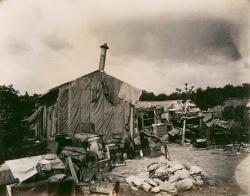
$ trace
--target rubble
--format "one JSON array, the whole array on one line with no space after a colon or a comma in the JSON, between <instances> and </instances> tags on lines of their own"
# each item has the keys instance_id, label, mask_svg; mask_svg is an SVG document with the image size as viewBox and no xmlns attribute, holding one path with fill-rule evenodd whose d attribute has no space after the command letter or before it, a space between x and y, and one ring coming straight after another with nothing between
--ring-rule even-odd
<instances>
[{"instance_id":1,"label":"rubble","mask_svg":"<svg viewBox=\"0 0 250 196\"><path fill-rule=\"evenodd\" d=\"M161 190L159 186L155 187L154 186L151 190L151 192L156 193L160 192Z\"/></svg>"},{"instance_id":2,"label":"rubble","mask_svg":"<svg viewBox=\"0 0 250 196\"><path fill-rule=\"evenodd\" d=\"M177 193L177 189L173 186L174 185L167 181L163 182L159 185L159 187L161 191L165 191L169 193Z\"/></svg>"},{"instance_id":3,"label":"rubble","mask_svg":"<svg viewBox=\"0 0 250 196\"><path fill-rule=\"evenodd\" d=\"M198 174L202 172L201 168L200 168L197 166L191 166L190 169L190 173L191 175L196 174Z\"/></svg>"},{"instance_id":4,"label":"rubble","mask_svg":"<svg viewBox=\"0 0 250 196\"><path fill-rule=\"evenodd\" d=\"M183 165L179 163L171 161L162 157L156 162L152 163L145 167L146 172L142 172L137 175L133 175L129 176L125 179L126 183L130 186L132 190L136 190L141 189L147 192L150 191L153 193L159 193L164 192L167 194L177 194L178 191L185 191L191 189L195 186L200 186L204 185L205 179L205 172L201 168L197 166L193 166L187 163L183 164Z\"/></svg>"},{"instance_id":5,"label":"rubble","mask_svg":"<svg viewBox=\"0 0 250 196\"><path fill-rule=\"evenodd\" d=\"M178 191L188 190L192 188L193 184L194 181L192 179L188 178L181 180L177 182L176 181L175 187L176 187Z\"/></svg>"},{"instance_id":6,"label":"rubble","mask_svg":"<svg viewBox=\"0 0 250 196\"><path fill-rule=\"evenodd\" d=\"M142 185L142 187L144 190L144 191L148 192L151 188L151 186L148 182L144 181Z\"/></svg>"}]
</instances>

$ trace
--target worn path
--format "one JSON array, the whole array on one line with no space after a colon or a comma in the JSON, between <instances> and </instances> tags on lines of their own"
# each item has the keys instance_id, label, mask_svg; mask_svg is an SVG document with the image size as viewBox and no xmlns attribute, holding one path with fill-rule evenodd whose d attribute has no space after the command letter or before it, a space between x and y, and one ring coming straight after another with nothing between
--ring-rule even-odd
<instances>
[{"instance_id":1,"label":"worn path","mask_svg":"<svg viewBox=\"0 0 250 196\"><path fill-rule=\"evenodd\" d=\"M236 180L242 190L243 192L244 190L244 194L241 195L244 196L242 195L250 196L250 155L249 155L244 159L243 159L239 165L237 167L235 171L235 174Z\"/></svg>"}]
</instances>

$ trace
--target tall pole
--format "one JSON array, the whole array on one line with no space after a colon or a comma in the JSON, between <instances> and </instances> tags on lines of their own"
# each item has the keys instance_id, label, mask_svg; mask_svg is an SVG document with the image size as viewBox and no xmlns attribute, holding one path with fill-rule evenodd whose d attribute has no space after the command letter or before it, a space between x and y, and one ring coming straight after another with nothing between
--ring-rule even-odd
<instances>
[{"instance_id":1,"label":"tall pole","mask_svg":"<svg viewBox=\"0 0 250 196\"><path fill-rule=\"evenodd\" d=\"M187 105L188 99L186 102L185 100L184 111L184 118L183 123L182 138L182 142L181 142L183 146L185 142L185 138L186 126L186 117L187 109Z\"/></svg>"}]
</instances>

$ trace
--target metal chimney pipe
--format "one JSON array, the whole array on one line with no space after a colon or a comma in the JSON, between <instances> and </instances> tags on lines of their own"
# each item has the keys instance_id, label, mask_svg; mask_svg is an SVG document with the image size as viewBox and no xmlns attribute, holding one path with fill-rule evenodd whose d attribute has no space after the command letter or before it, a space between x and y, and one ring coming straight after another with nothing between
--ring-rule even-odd
<instances>
[{"instance_id":1,"label":"metal chimney pipe","mask_svg":"<svg viewBox=\"0 0 250 196\"><path fill-rule=\"evenodd\" d=\"M104 71L105 66L106 54L107 49L109 49L109 46L108 48L107 43L104 43L104 44L100 46L101 50L101 53L99 65L99 69L100 71Z\"/></svg>"}]
</instances>

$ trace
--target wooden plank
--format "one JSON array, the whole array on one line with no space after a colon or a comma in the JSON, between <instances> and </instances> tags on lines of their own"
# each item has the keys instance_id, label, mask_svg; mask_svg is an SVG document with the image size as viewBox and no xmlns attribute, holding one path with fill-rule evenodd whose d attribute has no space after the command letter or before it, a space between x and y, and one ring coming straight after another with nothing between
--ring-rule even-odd
<instances>
[{"instance_id":1,"label":"wooden plank","mask_svg":"<svg viewBox=\"0 0 250 196\"><path fill-rule=\"evenodd\" d=\"M73 165L71 157L67 157L67 161L71 172L71 174L76 184L77 183L78 185L79 181Z\"/></svg>"},{"instance_id":2,"label":"wooden plank","mask_svg":"<svg viewBox=\"0 0 250 196\"><path fill-rule=\"evenodd\" d=\"M134 106L131 105L130 108L130 127L129 125L130 129L130 135L132 139L134 136L134 129L133 131L134 127L133 125L134 121Z\"/></svg>"},{"instance_id":3,"label":"wooden plank","mask_svg":"<svg viewBox=\"0 0 250 196\"><path fill-rule=\"evenodd\" d=\"M11 186L10 185L6 185L7 194L8 196L12 196Z\"/></svg>"}]
</instances>

